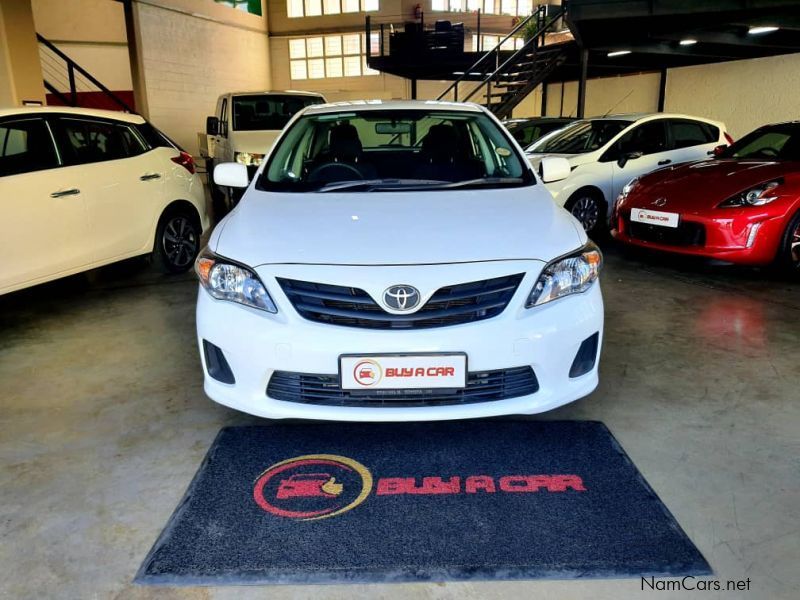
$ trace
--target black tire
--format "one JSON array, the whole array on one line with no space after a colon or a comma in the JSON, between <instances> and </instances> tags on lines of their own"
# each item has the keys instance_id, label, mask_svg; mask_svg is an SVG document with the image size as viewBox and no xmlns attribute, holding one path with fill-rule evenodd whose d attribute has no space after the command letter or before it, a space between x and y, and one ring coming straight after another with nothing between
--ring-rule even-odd
<instances>
[{"instance_id":1,"label":"black tire","mask_svg":"<svg viewBox=\"0 0 800 600\"><path fill-rule=\"evenodd\" d=\"M200 249L201 228L197 214L188 208L175 208L166 212L162 217L157 228L153 256L160 270L167 273L181 273L191 269Z\"/></svg>"},{"instance_id":2,"label":"black tire","mask_svg":"<svg viewBox=\"0 0 800 600\"><path fill-rule=\"evenodd\" d=\"M594 239L606 237L608 233L607 212L606 203L599 192L589 189L582 189L573 194L569 199L565 205L565 209L569 211L581 224L589 237Z\"/></svg>"},{"instance_id":3,"label":"black tire","mask_svg":"<svg viewBox=\"0 0 800 600\"><path fill-rule=\"evenodd\" d=\"M798 211L790 220L788 225L782 237L776 257L774 265L781 274L790 277L800 277L800 211Z\"/></svg>"}]
</instances>

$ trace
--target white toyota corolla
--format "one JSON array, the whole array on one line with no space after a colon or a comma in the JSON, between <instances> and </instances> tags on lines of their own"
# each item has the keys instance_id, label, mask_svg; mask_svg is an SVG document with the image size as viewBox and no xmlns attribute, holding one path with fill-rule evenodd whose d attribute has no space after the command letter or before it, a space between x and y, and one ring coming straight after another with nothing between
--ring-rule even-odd
<instances>
[{"instance_id":1,"label":"white toyota corolla","mask_svg":"<svg viewBox=\"0 0 800 600\"><path fill-rule=\"evenodd\" d=\"M595 389L603 325L603 306L598 277L603 258L568 211L556 206L542 182L567 177L570 168L563 158L545 159L537 176L516 143L494 116L480 106L438 102L372 102L317 104L294 116L250 183L244 164L219 164L214 171L218 185L248 188L239 206L218 225L195 265L201 284L198 297L197 329L207 394L221 404L262 417L371 421L439 420L547 411L587 395Z\"/></svg>"}]
</instances>

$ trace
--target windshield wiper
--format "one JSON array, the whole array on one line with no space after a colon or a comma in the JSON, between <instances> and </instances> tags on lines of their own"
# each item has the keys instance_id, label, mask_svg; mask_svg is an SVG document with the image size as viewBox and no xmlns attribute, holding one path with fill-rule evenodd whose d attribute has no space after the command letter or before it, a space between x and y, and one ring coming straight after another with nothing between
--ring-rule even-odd
<instances>
[{"instance_id":1,"label":"windshield wiper","mask_svg":"<svg viewBox=\"0 0 800 600\"><path fill-rule=\"evenodd\" d=\"M446 189L468 187L480 187L492 185L510 185L523 183L524 179L517 177L492 177L488 178L481 178L469 180L453 182L430 186L439 189Z\"/></svg>"},{"instance_id":2,"label":"windshield wiper","mask_svg":"<svg viewBox=\"0 0 800 600\"><path fill-rule=\"evenodd\" d=\"M331 192L349 189L364 188L376 189L395 188L403 188L407 186L418 187L430 184L440 184L440 181L421 180L411 179L373 179L369 180L359 180L339 182L331 182L322 186L312 191L319 192Z\"/></svg>"}]
</instances>

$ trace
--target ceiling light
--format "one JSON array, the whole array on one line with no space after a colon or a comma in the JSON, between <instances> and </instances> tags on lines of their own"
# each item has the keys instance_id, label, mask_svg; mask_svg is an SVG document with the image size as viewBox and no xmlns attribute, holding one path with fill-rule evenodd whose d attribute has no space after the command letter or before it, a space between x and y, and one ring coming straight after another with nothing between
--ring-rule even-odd
<instances>
[{"instance_id":1,"label":"ceiling light","mask_svg":"<svg viewBox=\"0 0 800 600\"><path fill-rule=\"evenodd\" d=\"M608 52L606 57L614 57L626 55L631 53L631 50L621 50L617 51Z\"/></svg>"},{"instance_id":2,"label":"ceiling light","mask_svg":"<svg viewBox=\"0 0 800 600\"><path fill-rule=\"evenodd\" d=\"M698 41L694 39L684 39L679 42L681 46L688 46L695 45Z\"/></svg>"},{"instance_id":3,"label":"ceiling light","mask_svg":"<svg viewBox=\"0 0 800 600\"><path fill-rule=\"evenodd\" d=\"M753 26L748 29L748 34L753 35L763 34L773 32L778 30L780 28L773 26Z\"/></svg>"}]
</instances>

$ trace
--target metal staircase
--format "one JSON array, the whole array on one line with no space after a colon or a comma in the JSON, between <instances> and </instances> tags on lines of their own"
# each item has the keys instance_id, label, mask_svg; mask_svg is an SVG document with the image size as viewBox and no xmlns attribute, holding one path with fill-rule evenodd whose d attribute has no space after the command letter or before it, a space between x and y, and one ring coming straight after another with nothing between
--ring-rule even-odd
<instances>
[{"instance_id":1,"label":"metal staircase","mask_svg":"<svg viewBox=\"0 0 800 600\"><path fill-rule=\"evenodd\" d=\"M39 48L40 60L44 77L44 85L46 89L56 100L56 104L60 103L65 106L108 109L129 112L135 112L131 105L117 94L110 90L87 71L40 34L37 33Z\"/></svg>"},{"instance_id":2,"label":"metal staircase","mask_svg":"<svg viewBox=\"0 0 800 600\"><path fill-rule=\"evenodd\" d=\"M468 101L481 93L483 102L479 101L501 119L510 117L513 109L557 68L567 60L566 44L545 44L546 35L553 32L565 13L565 8L554 6L539 6L534 13L522 21L492 49L487 52L439 96L439 100L447 99L451 93L454 101ZM508 41L523 32L527 40L523 46L506 59L502 60L501 49ZM465 86L474 83L471 90L463 97L459 97L459 85Z\"/></svg>"}]
</instances>

